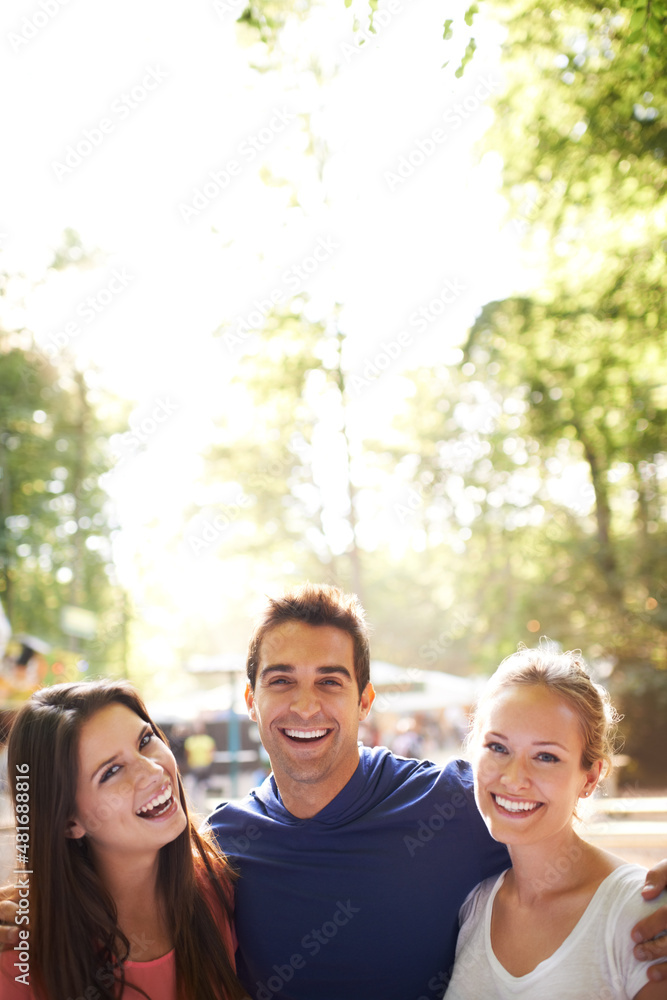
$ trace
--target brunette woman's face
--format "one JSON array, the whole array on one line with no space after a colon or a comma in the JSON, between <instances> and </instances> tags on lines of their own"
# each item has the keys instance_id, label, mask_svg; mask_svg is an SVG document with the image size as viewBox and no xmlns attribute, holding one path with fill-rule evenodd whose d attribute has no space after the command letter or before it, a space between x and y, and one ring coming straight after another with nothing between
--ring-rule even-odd
<instances>
[{"instance_id":1,"label":"brunette woman's face","mask_svg":"<svg viewBox=\"0 0 667 1000\"><path fill-rule=\"evenodd\" d=\"M152 727L124 704L114 702L96 712L81 728L78 759L79 769L76 797L76 814L69 823L67 835L76 838L87 835L93 854L118 855L156 854L161 847L175 839L185 829L187 821L179 799L176 764L170 749L154 733Z\"/></svg>"}]
</instances>

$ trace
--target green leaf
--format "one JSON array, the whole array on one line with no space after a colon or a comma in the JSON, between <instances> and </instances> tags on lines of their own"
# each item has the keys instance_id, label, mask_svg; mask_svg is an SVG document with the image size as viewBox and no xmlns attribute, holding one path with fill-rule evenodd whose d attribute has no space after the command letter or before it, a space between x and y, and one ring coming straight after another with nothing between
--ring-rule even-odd
<instances>
[{"instance_id":1,"label":"green leaf","mask_svg":"<svg viewBox=\"0 0 667 1000\"><path fill-rule=\"evenodd\" d=\"M646 15L644 10L635 10L631 18L629 28L630 34L643 27L646 19Z\"/></svg>"},{"instance_id":2,"label":"green leaf","mask_svg":"<svg viewBox=\"0 0 667 1000\"><path fill-rule=\"evenodd\" d=\"M478 12L478 7L477 3L473 3L468 9L465 13L464 18L465 22L468 26L472 26L473 20L474 15Z\"/></svg>"},{"instance_id":3,"label":"green leaf","mask_svg":"<svg viewBox=\"0 0 667 1000\"><path fill-rule=\"evenodd\" d=\"M647 22L647 33L650 40L659 43L663 41L663 32L655 20L652 19Z\"/></svg>"},{"instance_id":4,"label":"green leaf","mask_svg":"<svg viewBox=\"0 0 667 1000\"><path fill-rule=\"evenodd\" d=\"M452 19L447 19L444 24L444 28L443 39L448 41L453 35L452 27L453 21Z\"/></svg>"}]
</instances>

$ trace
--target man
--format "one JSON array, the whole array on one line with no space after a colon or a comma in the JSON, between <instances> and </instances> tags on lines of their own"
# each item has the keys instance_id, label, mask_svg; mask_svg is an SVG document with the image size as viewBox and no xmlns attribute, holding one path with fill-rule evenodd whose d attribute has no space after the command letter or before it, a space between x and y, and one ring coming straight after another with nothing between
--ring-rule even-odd
<instances>
[{"instance_id":1,"label":"man","mask_svg":"<svg viewBox=\"0 0 667 1000\"><path fill-rule=\"evenodd\" d=\"M246 701L272 763L273 774L240 804L224 803L208 819L220 843L240 870L236 901L238 975L256 1000L433 1000L443 994L453 962L460 906L469 891L481 880L509 865L505 848L492 840L476 809L469 767L457 761L442 769L428 763L398 758L385 749L360 748L357 743L358 723L367 717L375 695L370 681L368 631L357 599L330 587L306 584L276 600L270 600L250 639ZM667 925L667 906L661 920Z\"/></svg>"}]
</instances>

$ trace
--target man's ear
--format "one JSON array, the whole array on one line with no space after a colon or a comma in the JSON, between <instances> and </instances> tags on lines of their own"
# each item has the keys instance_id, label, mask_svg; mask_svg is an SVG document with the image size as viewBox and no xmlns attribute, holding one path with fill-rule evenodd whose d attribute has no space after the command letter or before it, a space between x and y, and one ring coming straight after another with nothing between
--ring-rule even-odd
<instances>
[{"instance_id":1,"label":"man's ear","mask_svg":"<svg viewBox=\"0 0 667 1000\"><path fill-rule=\"evenodd\" d=\"M248 683L245 690L245 699L249 717L253 721L257 721L254 705L254 692L252 686Z\"/></svg>"},{"instance_id":2,"label":"man's ear","mask_svg":"<svg viewBox=\"0 0 667 1000\"><path fill-rule=\"evenodd\" d=\"M73 819L67 820L65 831L65 837L73 839L79 839L86 835L86 831L77 820Z\"/></svg>"},{"instance_id":3,"label":"man's ear","mask_svg":"<svg viewBox=\"0 0 667 1000\"><path fill-rule=\"evenodd\" d=\"M376 695L373 685L369 682L362 693L359 705L359 720L362 721L366 719L370 711L371 707Z\"/></svg>"}]
</instances>

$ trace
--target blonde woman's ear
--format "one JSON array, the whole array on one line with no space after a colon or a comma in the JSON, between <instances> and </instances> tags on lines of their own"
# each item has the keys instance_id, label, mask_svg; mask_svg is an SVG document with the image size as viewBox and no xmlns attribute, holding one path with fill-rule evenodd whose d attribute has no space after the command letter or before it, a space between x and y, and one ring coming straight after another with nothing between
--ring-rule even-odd
<instances>
[{"instance_id":1,"label":"blonde woman's ear","mask_svg":"<svg viewBox=\"0 0 667 1000\"><path fill-rule=\"evenodd\" d=\"M595 789L599 781L602 769L603 763L602 761L595 762L586 775L586 782L580 794L580 797L589 797Z\"/></svg>"}]
</instances>

